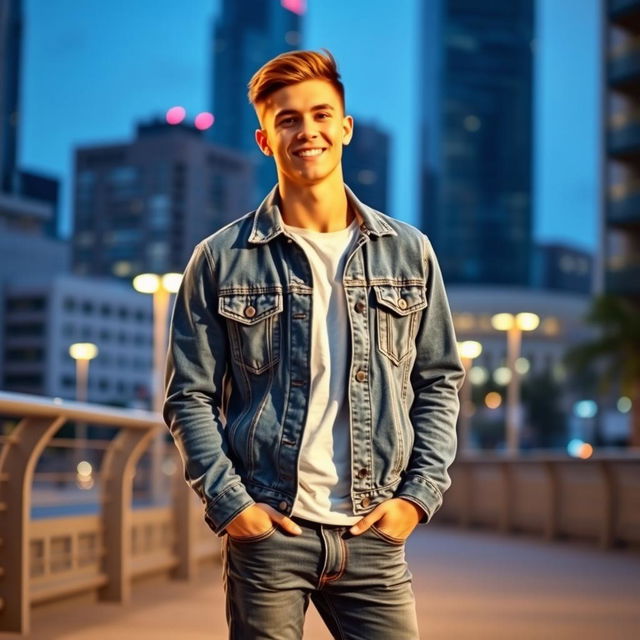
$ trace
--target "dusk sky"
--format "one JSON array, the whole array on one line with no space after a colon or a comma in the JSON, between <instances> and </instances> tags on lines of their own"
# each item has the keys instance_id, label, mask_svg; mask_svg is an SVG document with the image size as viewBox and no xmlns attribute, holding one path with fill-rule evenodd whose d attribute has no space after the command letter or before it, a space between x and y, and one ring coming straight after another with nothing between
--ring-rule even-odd
<instances>
[{"instance_id":1,"label":"dusk sky","mask_svg":"<svg viewBox=\"0 0 640 640\"><path fill-rule=\"evenodd\" d=\"M209 108L209 41L213 19L219 9L217 0L190 0L180 3L168 0L25 0L25 35L23 59L21 165L60 177L63 181L63 232L68 235L73 149L76 145L125 141L132 137L137 121L160 115L173 105L184 104L190 117ZM546 241L561 241L580 248L595 249L597 240L599 179L598 172L599 118L599 31L598 0L540 0L537 10L534 185L535 238ZM417 169L419 134L418 74L419 0L309 0L303 35L303 48L329 48L336 57L347 89L347 109L357 119L378 123L393 135L390 214L414 224L417 220Z\"/></svg>"}]
</instances>

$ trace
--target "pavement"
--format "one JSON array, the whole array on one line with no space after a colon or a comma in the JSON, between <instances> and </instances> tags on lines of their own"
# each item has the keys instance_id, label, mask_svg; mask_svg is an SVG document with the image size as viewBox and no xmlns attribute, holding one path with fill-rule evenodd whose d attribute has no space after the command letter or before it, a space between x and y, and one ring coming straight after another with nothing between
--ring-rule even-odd
<instances>
[{"instance_id":1,"label":"pavement","mask_svg":"<svg viewBox=\"0 0 640 640\"><path fill-rule=\"evenodd\" d=\"M407 544L407 557L413 574L421 638L437 640L574 640L635 640L640 637L640 553L626 550L601 550L591 544L572 541L548 542L531 536L504 535L482 530L469 531L438 525L417 528ZM32 633L25 637L37 640L227 640L220 565L205 565L191 583L156 578L135 584L131 603L125 605L97 602L89 597L37 607L32 614ZM305 626L304 640L330 640L330 636L311 604ZM0 638L18 638L14 635L0 634Z\"/></svg>"}]
</instances>

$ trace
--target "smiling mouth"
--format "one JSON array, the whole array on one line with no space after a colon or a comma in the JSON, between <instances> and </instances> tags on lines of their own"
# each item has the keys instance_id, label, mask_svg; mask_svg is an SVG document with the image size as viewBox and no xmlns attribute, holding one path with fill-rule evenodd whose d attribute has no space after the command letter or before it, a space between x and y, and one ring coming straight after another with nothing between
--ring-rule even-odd
<instances>
[{"instance_id":1,"label":"smiling mouth","mask_svg":"<svg viewBox=\"0 0 640 640\"><path fill-rule=\"evenodd\" d=\"M297 157L304 158L312 158L319 157L327 149L323 148L315 148L311 149L307 149L295 152L294 153Z\"/></svg>"}]
</instances>

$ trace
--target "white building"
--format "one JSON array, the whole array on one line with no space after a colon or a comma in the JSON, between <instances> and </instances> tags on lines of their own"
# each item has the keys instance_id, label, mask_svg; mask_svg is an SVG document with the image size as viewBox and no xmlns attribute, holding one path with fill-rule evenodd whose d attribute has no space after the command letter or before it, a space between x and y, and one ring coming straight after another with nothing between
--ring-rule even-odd
<instances>
[{"instance_id":1,"label":"white building","mask_svg":"<svg viewBox=\"0 0 640 640\"><path fill-rule=\"evenodd\" d=\"M4 288L4 369L1 386L5 390L72 399L76 396L75 362L69 354L69 345L78 342L91 342L97 345L99 353L89 364L88 401L125 406L139 405L151 396L152 378L152 296L138 293L124 283L104 279L61 275L50 278L26 278L7 282Z\"/></svg>"}]
</instances>

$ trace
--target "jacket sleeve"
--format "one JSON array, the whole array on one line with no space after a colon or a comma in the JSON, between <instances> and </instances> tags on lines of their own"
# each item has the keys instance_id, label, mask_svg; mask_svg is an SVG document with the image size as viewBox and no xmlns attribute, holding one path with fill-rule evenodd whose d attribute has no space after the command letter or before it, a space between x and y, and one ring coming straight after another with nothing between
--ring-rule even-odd
<instances>
[{"instance_id":1,"label":"jacket sleeve","mask_svg":"<svg viewBox=\"0 0 640 640\"><path fill-rule=\"evenodd\" d=\"M254 503L245 488L230 459L224 428L226 421L221 409L225 373L228 354L226 324L217 313L217 284L215 280L213 259L205 242L196 246L184 273L182 283L176 296L171 323L166 368L163 416L183 460L185 480L205 504L205 520L212 530L221 536L226 525L244 509Z\"/></svg>"},{"instance_id":2,"label":"jacket sleeve","mask_svg":"<svg viewBox=\"0 0 640 640\"><path fill-rule=\"evenodd\" d=\"M410 417L415 433L414 444L403 482L394 495L413 501L426 512L421 522L428 522L442 504L443 495L451 483L448 468L455 458L457 444L456 425L459 409L458 393L464 380L465 372L458 353L455 332L441 273L434 251L428 238L423 233L427 305L423 313L416 337L416 358L409 378L415 396L410 411Z\"/></svg>"}]
</instances>

